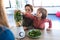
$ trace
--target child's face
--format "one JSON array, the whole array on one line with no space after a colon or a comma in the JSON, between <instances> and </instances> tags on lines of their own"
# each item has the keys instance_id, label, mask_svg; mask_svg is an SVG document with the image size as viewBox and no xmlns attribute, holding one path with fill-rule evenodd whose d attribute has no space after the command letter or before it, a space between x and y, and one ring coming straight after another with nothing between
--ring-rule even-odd
<instances>
[{"instance_id":1,"label":"child's face","mask_svg":"<svg viewBox=\"0 0 60 40\"><path fill-rule=\"evenodd\" d=\"M42 12L41 14L39 10L38 9L36 16L39 18L41 18L42 14Z\"/></svg>"},{"instance_id":2,"label":"child's face","mask_svg":"<svg viewBox=\"0 0 60 40\"><path fill-rule=\"evenodd\" d=\"M32 9L28 6L26 6L25 9L26 13L32 13L31 10Z\"/></svg>"}]
</instances>

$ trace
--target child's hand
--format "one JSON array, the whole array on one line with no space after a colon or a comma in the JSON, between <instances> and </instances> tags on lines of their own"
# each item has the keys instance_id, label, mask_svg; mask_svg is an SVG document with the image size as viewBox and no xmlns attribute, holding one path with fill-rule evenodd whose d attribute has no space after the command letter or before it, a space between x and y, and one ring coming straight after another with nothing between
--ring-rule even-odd
<instances>
[{"instance_id":1,"label":"child's hand","mask_svg":"<svg viewBox=\"0 0 60 40\"><path fill-rule=\"evenodd\" d=\"M27 30L27 27L24 26L24 28L23 26L24 30Z\"/></svg>"},{"instance_id":2,"label":"child's hand","mask_svg":"<svg viewBox=\"0 0 60 40\"><path fill-rule=\"evenodd\" d=\"M51 28L47 28L47 31L51 31Z\"/></svg>"},{"instance_id":3,"label":"child's hand","mask_svg":"<svg viewBox=\"0 0 60 40\"><path fill-rule=\"evenodd\" d=\"M24 12L20 12L23 14L24 14Z\"/></svg>"},{"instance_id":4,"label":"child's hand","mask_svg":"<svg viewBox=\"0 0 60 40\"><path fill-rule=\"evenodd\" d=\"M20 12L24 15L27 13L24 12Z\"/></svg>"}]
</instances>

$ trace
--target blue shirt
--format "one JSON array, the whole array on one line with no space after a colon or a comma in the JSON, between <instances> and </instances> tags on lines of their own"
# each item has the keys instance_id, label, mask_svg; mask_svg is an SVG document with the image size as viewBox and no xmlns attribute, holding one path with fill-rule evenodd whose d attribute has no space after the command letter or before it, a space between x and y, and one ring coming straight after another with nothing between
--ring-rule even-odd
<instances>
[{"instance_id":1,"label":"blue shirt","mask_svg":"<svg viewBox=\"0 0 60 40\"><path fill-rule=\"evenodd\" d=\"M0 25L0 40L15 40L13 33L6 27L4 26L1 27Z\"/></svg>"}]
</instances>

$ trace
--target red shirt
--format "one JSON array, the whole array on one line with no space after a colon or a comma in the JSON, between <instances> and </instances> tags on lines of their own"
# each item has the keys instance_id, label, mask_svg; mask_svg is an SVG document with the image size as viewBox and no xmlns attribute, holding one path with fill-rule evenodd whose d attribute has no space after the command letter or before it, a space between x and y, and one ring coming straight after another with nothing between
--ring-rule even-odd
<instances>
[{"instance_id":1,"label":"red shirt","mask_svg":"<svg viewBox=\"0 0 60 40\"><path fill-rule=\"evenodd\" d=\"M33 14L27 14L29 13L25 14L25 16L33 20L33 24L35 28L45 28L45 22L48 22L49 24L49 28L53 27L52 26L52 21L48 19L38 19L37 17L32 15Z\"/></svg>"}]
</instances>

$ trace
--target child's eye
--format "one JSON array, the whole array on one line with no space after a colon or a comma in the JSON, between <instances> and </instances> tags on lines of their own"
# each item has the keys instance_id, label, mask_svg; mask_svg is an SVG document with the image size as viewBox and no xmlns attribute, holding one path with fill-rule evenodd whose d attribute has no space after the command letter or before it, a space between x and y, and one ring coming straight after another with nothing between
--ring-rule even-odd
<instances>
[{"instance_id":1,"label":"child's eye","mask_svg":"<svg viewBox=\"0 0 60 40\"><path fill-rule=\"evenodd\" d=\"M40 14L40 13L39 12L39 14Z\"/></svg>"},{"instance_id":2,"label":"child's eye","mask_svg":"<svg viewBox=\"0 0 60 40\"><path fill-rule=\"evenodd\" d=\"M39 12L38 12L39 14L41 13Z\"/></svg>"},{"instance_id":3,"label":"child's eye","mask_svg":"<svg viewBox=\"0 0 60 40\"><path fill-rule=\"evenodd\" d=\"M30 9L25 9L26 11L30 11Z\"/></svg>"},{"instance_id":4,"label":"child's eye","mask_svg":"<svg viewBox=\"0 0 60 40\"><path fill-rule=\"evenodd\" d=\"M39 14L41 14L40 11Z\"/></svg>"},{"instance_id":5,"label":"child's eye","mask_svg":"<svg viewBox=\"0 0 60 40\"><path fill-rule=\"evenodd\" d=\"M40 11L39 14L41 14Z\"/></svg>"}]
</instances>

